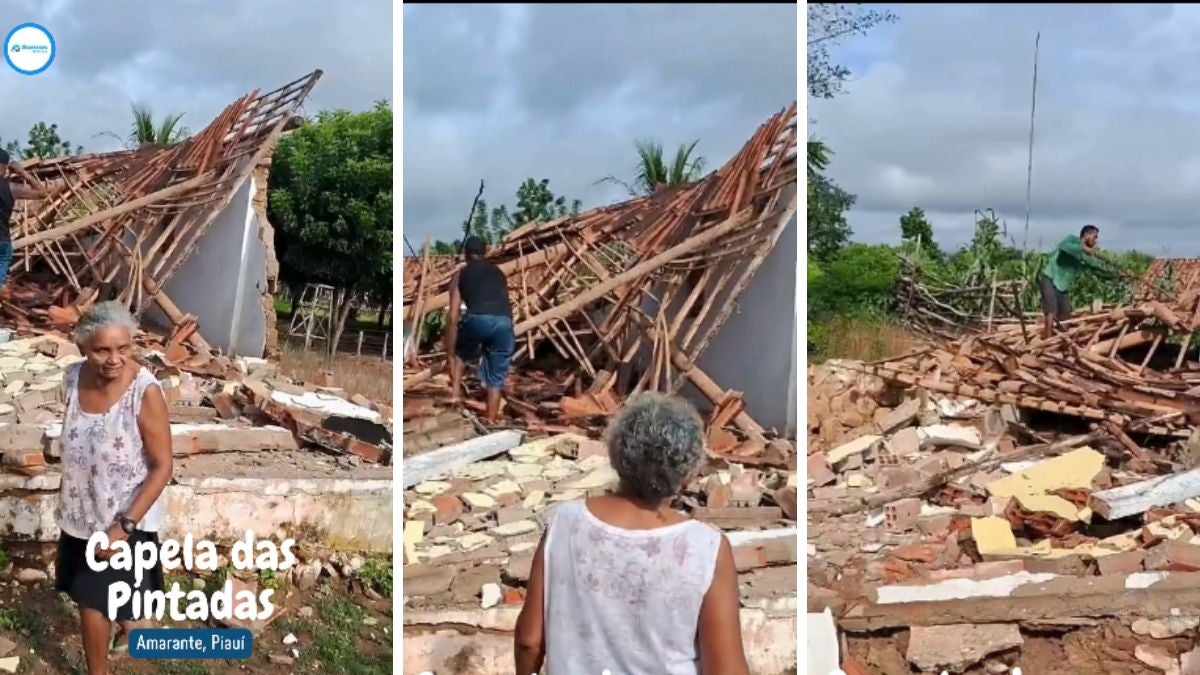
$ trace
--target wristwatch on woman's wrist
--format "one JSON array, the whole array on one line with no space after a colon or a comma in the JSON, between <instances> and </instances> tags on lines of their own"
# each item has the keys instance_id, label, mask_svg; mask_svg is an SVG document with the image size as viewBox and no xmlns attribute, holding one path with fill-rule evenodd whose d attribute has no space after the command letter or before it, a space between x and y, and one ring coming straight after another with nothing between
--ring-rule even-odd
<instances>
[{"instance_id":1,"label":"wristwatch on woman's wrist","mask_svg":"<svg viewBox=\"0 0 1200 675\"><path fill-rule=\"evenodd\" d=\"M136 530L136 522L123 515L120 515L117 520L119 525L126 535L132 535Z\"/></svg>"}]
</instances>

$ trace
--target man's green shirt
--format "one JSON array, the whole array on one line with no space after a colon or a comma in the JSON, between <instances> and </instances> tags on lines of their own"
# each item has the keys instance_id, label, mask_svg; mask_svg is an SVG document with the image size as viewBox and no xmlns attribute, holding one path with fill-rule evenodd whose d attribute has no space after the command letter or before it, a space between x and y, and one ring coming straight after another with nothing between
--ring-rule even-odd
<instances>
[{"instance_id":1,"label":"man's green shirt","mask_svg":"<svg viewBox=\"0 0 1200 675\"><path fill-rule=\"evenodd\" d=\"M1078 272L1084 268L1089 268L1099 272L1108 273L1108 269L1095 258L1084 252L1081 238L1076 235L1070 235L1063 239L1057 247L1049 254L1042 274L1050 279L1057 290L1064 293L1069 291Z\"/></svg>"}]
</instances>

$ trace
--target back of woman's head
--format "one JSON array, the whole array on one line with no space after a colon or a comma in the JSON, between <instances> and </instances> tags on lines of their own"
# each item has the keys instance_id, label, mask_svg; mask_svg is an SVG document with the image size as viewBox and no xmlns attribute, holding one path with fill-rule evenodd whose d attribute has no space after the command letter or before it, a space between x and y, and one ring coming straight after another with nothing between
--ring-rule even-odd
<instances>
[{"instance_id":1,"label":"back of woman's head","mask_svg":"<svg viewBox=\"0 0 1200 675\"><path fill-rule=\"evenodd\" d=\"M677 494L704 457L703 424L695 409L682 399L647 393L630 399L611 421L605 433L611 464L620 478L623 489L633 496L651 503L659 502Z\"/></svg>"}]
</instances>

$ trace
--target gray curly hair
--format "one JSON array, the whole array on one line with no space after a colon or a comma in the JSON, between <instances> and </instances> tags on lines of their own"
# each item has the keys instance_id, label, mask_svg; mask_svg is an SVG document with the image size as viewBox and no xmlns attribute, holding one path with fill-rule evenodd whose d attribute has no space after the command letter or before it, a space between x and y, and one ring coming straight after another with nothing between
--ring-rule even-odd
<instances>
[{"instance_id":1,"label":"gray curly hair","mask_svg":"<svg viewBox=\"0 0 1200 675\"><path fill-rule=\"evenodd\" d=\"M656 503L677 494L704 457L703 423L695 409L682 399L651 393L646 393L630 399L611 421L605 433L611 463L621 482L623 488L635 496L648 502Z\"/></svg>"},{"instance_id":2,"label":"gray curly hair","mask_svg":"<svg viewBox=\"0 0 1200 675\"><path fill-rule=\"evenodd\" d=\"M119 326L128 328L132 336L138 332L138 323L126 307L119 302L109 301L91 305L82 315L74 328L73 337L77 345L82 347L86 346L97 330L109 327Z\"/></svg>"}]
</instances>

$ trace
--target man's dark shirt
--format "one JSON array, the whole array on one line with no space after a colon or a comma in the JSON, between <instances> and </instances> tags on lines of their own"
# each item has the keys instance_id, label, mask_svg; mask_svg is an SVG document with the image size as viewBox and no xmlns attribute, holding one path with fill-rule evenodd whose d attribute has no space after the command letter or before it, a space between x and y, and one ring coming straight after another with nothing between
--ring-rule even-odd
<instances>
[{"instance_id":1,"label":"man's dark shirt","mask_svg":"<svg viewBox=\"0 0 1200 675\"><path fill-rule=\"evenodd\" d=\"M511 310L507 290L507 282L503 272L495 265L484 260L476 259L467 261L459 276L459 291L469 313L475 314L511 317Z\"/></svg>"},{"instance_id":2,"label":"man's dark shirt","mask_svg":"<svg viewBox=\"0 0 1200 675\"><path fill-rule=\"evenodd\" d=\"M0 178L0 243L6 243L11 241L10 226L11 217L14 207L15 200L8 180L4 178Z\"/></svg>"}]
</instances>

